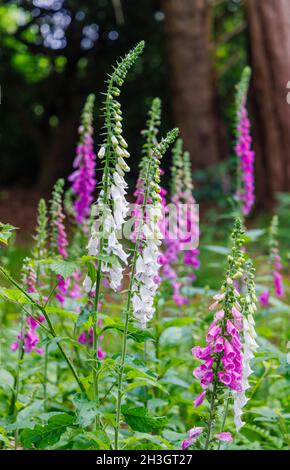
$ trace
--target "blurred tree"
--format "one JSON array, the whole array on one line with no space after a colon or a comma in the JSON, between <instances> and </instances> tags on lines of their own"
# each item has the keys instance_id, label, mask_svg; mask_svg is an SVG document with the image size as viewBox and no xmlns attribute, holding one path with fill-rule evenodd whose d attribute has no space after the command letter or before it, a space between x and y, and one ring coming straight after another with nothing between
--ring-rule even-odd
<instances>
[{"instance_id":1,"label":"blurred tree","mask_svg":"<svg viewBox=\"0 0 290 470\"><path fill-rule=\"evenodd\" d=\"M211 13L212 0L163 0L163 7L165 14L165 26L168 43L168 58L171 69L170 78L172 93L172 101L176 122L179 127L187 149L191 154L194 168L203 168L209 165L218 163L224 154L222 143L222 132L213 65L213 58L211 46L211 34L212 30Z\"/></svg>"},{"instance_id":2,"label":"blurred tree","mask_svg":"<svg viewBox=\"0 0 290 470\"><path fill-rule=\"evenodd\" d=\"M73 158L80 112L86 96L91 92L97 92L97 113L95 122L96 144L100 142L99 134L102 122L100 110L104 80L112 64L131 47L141 39L145 39L147 44L144 54L130 74L121 98L124 104L126 137L134 154L138 154L140 146L140 130L144 125L147 109L154 95L160 96L164 101L163 129L170 126L170 113L167 106L167 88L164 84L166 74L162 36L162 15L157 16L158 6L154 0L140 0L138 9L134 0L53 0L6 0L0 6L0 26L1 44L0 70L2 93L0 137L1 153L1 166L0 185L21 184L36 184L43 189L50 188L57 177L66 176L70 171ZM132 160L133 173L138 171L138 158Z\"/></svg>"},{"instance_id":3,"label":"blurred tree","mask_svg":"<svg viewBox=\"0 0 290 470\"><path fill-rule=\"evenodd\" d=\"M287 102L287 84L290 79L290 0L246 0L246 13L248 21L248 26L250 53L250 60L253 71L251 100L254 119L254 146L256 153L257 186L259 203L267 208L272 205L275 192L290 191L290 106Z\"/></svg>"}]
</instances>

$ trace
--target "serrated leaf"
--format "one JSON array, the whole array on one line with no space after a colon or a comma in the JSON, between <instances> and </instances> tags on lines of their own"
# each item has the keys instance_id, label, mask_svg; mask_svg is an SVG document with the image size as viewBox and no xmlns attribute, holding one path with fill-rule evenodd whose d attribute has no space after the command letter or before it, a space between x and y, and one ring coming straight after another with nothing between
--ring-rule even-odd
<instances>
[{"instance_id":1,"label":"serrated leaf","mask_svg":"<svg viewBox=\"0 0 290 470\"><path fill-rule=\"evenodd\" d=\"M79 268L78 264L74 262L68 261L55 261L50 264L50 267L52 271L61 276L65 279L69 278L71 274Z\"/></svg>"},{"instance_id":2,"label":"serrated leaf","mask_svg":"<svg viewBox=\"0 0 290 470\"><path fill-rule=\"evenodd\" d=\"M92 401L89 401L84 394L77 394L74 398L74 403L76 407L76 416L77 414L76 424L80 425L81 427L85 427L89 426L93 423L98 412L96 405L96 403Z\"/></svg>"},{"instance_id":3,"label":"serrated leaf","mask_svg":"<svg viewBox=\"0 0 290 470\"><path fill-rule=\"evenodd\" d=\"M33 429L25 429L21 434L21 441L25 449L26 448L32 448L43 449L56 443L59 439L62 434L66 431L67 427L71 426L73 422L74 418L70 415L65 413L61 413L51 417L48 421L47 425L42 426L37 424Z\"/></svg>"},{"instance_id":4,"label":"serrated leaf","mask_svg":"<svg viewBox=\"0 0 290 470\"><path fill-rule=\"evenodd\" d=\"M158 417L153 417L149 415L147 409L144 407L131 407L131 405L123 405L122 408L122 413L125 421L131 428L131 429L135 431L148 433L156 430L163 429L166 425L168 420L166 416Z\"/></svg>"}]
</instances>

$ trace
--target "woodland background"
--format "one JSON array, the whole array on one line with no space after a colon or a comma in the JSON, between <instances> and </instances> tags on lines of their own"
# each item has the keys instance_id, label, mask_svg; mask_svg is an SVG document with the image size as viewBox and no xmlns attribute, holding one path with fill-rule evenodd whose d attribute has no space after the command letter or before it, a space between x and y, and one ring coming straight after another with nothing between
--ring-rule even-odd
<instances>
[{"instance_id":1,"label":"woodland background","mask_svg":"<svg viewBox=\"0 0 290 470\"><path fill-rule=\"evenodd\" d=\"M231 190L235 161L234 156L235 86L245 65L250 65L253 71L249 103L256 156L257 209L271 210L274 206L276 194L290 190L290 106L287 102L287 85L290 80L290 0L85 0L14 0L0 2L0 79L1 83L0 130L1 165L0 180L0 217L2 222L9 222L28 229L33 226L35 209L39 195L48 194L57 177L66 177L71 171L81 109L87 94L96 92L95 143L99 144L102 121L100 107L106 74L115 60L141 39L146 40L146 50L131 74L121 97L125 118L125 133L131 149L131 183L133 188L137 173L141 146L140 131L144 126L147 111L153 97L159 96L163 103L162 132L174 125L179 126L186 148L191 154L197 200L201 205L201 211ZM168 159L164 163L165 170L170 164Z\"/></svg>"}]
</instances>

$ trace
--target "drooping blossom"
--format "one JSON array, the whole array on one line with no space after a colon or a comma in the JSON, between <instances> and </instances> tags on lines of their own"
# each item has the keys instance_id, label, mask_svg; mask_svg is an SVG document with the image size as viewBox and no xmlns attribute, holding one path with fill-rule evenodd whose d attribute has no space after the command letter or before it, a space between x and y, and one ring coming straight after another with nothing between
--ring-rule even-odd
<instances>
[{"instance_id":1,"label":"drooping blossom","mask_svg":"<svg viewBox=\"0 0 290 470\"><path fill-rule=\"evenodd\" d=\"M45 321L44 315L38 315L38 322L30 316L26 318L26 327L24 327L22 332L18 333L17 337L17 341L11 344L12 351L15 351L19 349L21 342L25 353L29 353L33 351L37 352L39 354L43 354L43 349L37 346L39 342L39 336L36 331L39 324Z\"/></svg>"},{"instance_id":2,"label":"drooping blossom","mask_svg":"<svg viewBox=\"0 0 290 470\"><path fill-rule=\"evenodd\" d=\"M24 261L23 266L23 285L25 286L28 293L33 293L37 292L36 285L37 277L35 271L28 258L27 257Z\"/></svg>"},{"instance_id":3,"label":"drooping blossom","mask_svg":"<svg viewBox=\"0 0 290 470\"><path fill-rule=\"evenodd\" d=\"M225 442L229 443L233 441L233 438L231 433L229 432L221 432L217 434L216 433L215 438L223 442Z\"/></svg>"},{"instance_id":4,"label":"drooping blossom","mask_svg":"<svg viewBox=\"0 0 290 470\"><path fill-rule=\"evenodd\" d=\"M234 423L238 432L244 424L242 420L243 408L246 404L248 400L246 392L250 385L248 380L253 371L251 368L251 360L253 359L258 346L256 342L257 334L255 330L255 323L253 314L256 310L256 304L257 300L255 291L254 272L255 273L251 259L245 262L244 269L245 273L244 280L246 292L241 300L243 320L243 342L242 365L242 389L234 394Z\"/></svg>"},{"instance_id":5,"label":"drooping blossom","mask_svg":"<svg viewBox=\"0 0 290 470\"><path fill-rule=\"evenodd\" d=\"M107 278L112 289L116 291L120 289L123 277L124 268L127 264L127 255L124 251L117 235L122 231L129 210L129 206L126 199L127 187L124 176L130 169L125 160L130 155L127 149L128 145L123 136L121 106L117 98L120 93L120 87L123 83L127 73L143 49L145 43L141 42L126 55L113 71L109 78L107 91L105 95L104 108L106 108L104 141L98 152L98 156L103 166L103 172L100 192L94 210L94 219L91 230L91 235L88 245L88 251L91 256L103 256L107 259L100 261L101 271ZM85 289L89 290L93 288L91 280L88 275L84 282Z\"/></svg>"},{"instance_id":6,"label":"drooping blossom","mask_svg":"<svg viewBox=\"0 0 290 470\"><path fill-rule=\"evenodd\" d=\"M238 185L236 195L237 199L240 201L242 213L247 217L251 211L255 201L254 164L255 153L252 149L252 139L250 133L250 122L246 105L248 89L251 71L247 66L243 72L241 80L237 88L238 90L236 103L237 109L237 140L235 148L235 151L238 158Z\"/></svg>"},{"instance_id":7,"label":"drooping blossom","mask_svg":"<svg viewBox=\"0 0 290 470\"><path fill-rule=\"evenodd\" d=\"M82 332L79 336L77 341L81 344L85 344L90 347L92 347L93 343L93 328L90 328L88 332ZM102 334L101 336L98 337L98 343L97 356L99 360L103 360L105 358L106 354L106 353L102 348L100 344L103 338ZM98 322L98 326L100 326L102 322Z\"/></svg>"},{"instance_id":8,"label":"drooping blossom","mask_svg":"<svg viewBox=\"0 0 290 470\"><path fill-rule=\"evenodd\" d=\"M245 392L249 386L248 379L251 372L250 362L257 347L255 340L256 334L254 328L254 321L253 316L256 300L254 278L254 271L250 261L245 261L245 253L243 249L244 233L241 226L241 222L236 220L232 236L232 245L228 260L228 266L225 280L219 293L214 296L214 301L209 308L210 311L215 312L213 321L209 327L206 337L206 343L205 347L195 346L192 350L193 357L203 362L194 369L193 374L199 381L203 391L194 402L195 407L200 406L206 397L211 405L211 417L216 410L218 401L231 394L234 399L234 421L238 430L242 425L241 416L243 412L242 408L246 402ZM207 443L210 442L211 425L208 429ZM238 279L242 287L239 291L235 288Z\"/></svg>"},{"instance_id":9,"label":"drooping blossom","mask_svg":"<svg viewBox=\"0 0 290 470\"><path fill-rule=\"evenodd\" d=\"M263 307L268 307L269 305L269 300L270 294L269 290L266 290L264 291L260 294L259 299L260 302Z\"/></svg>"},{"instance_id":10,"label":"drooping blossom","mask_svg":"<svg viewBox=\"0 0 290 470\"><path fill-rule=\"evenodd\" d=\"M191 167L189 153L182 151L182 140L178 139L174 148L173 155L171 192L171 203L168 207L167 211L168 215L167 229L165 232L165 248L162 260L164 277L170 281L173 291L173 299L178 306L188 303L188 299L182 293L183 286L194 281L195 277L194 271L199 268L199 252L197 246L199 235L199 224L197 206L192 193L193 187L191 173ZM187 274L183 274L183 280L178 272L181 265L183 272L187 270Z\"/></svg>"},{"instance_id":11,"label":"drooping blossom","mask_svg":"<svg viewBox=\"0 0 290 470\"><path fill-rule=\"evenodd\" d=\"M204 429L203 427L196 427L194 428L193 428L188 431L188 438L182 441L181 446L182 449L184 450L188 449L191 445L193 445L199 436L203 433Z\"/></svg>"},{"instance_id":12,"label":"drooping blossom","mask_svg":"<svg viewBox=\"0 0 290 470\"><path fill-rule=\"evenodd\" d=\"M51 247L50 251L52 256L58 256L63 259L67 258L68 254L67 250L68 242L66 231L64 223L65 216L63 210L62 200L64 184L64 179L59 179L56 183L53 189L51 203L50 211L51 219ZM58 283L56 290L56 297L59 302L63 305L65 301L65 297L68 285L68 280L65 280L61 275L57 275Z\"/></svg>"},{"instance_id":13,"label":"drooping blossom","mask_svg":"<svg viewBox=\"0 0 290 470\"><path fill-rule=\"evenodd\" d=\"M145 161L144 192L141 218L138 225L138 234L136 240L139 249L134 268L134 280L132 288L133 295L132 298L133 316L140 322L141 327L146 327L147 322L152 318L155 311L154 302L155 295L160 282L159 270L161 265L160 261L162 257L160 250L163 236L160 229L163 216L162 200L159 183L160 179L160 160L170 144L175 140L178 131L174 129L149 153ZM150 191L150 207L147 203L148 188Z\"/></svg>"},{"instance_id":14,"label":"drooping blossom","mask_svg":"<svg viewBox=\"0 0 290 470\"><path fill-rule=\"evenodd\" d=\"M96 188L96 156L93 147L93 129L92 125L93 117L93 109L95 96L92 94L88 96L82 115L82 123L78 130L80 137L80 141L76 149L76 157L73 164L75 170L68 178L71 183L72 181L72 190L76 197L74 203L74 211L76 220L79 224L83 224L88 218L90 214L91 206L93 199L93 194Z\"/></svg>"}]
</instances>

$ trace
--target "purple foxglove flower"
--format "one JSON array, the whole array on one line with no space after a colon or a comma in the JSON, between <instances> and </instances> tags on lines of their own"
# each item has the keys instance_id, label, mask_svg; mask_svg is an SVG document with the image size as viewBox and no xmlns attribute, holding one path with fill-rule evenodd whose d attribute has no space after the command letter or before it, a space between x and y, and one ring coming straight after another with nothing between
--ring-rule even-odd
<instances>
[{"instance_id":1,"label":"purple foxglove flower","mask_svg":"<svg viewBox=\"0 0 290 470\"><path fill-rule=\"evenodd\" d=\"M194 406L195 408L200 406L203 402L206 396L206 392L205 391L203 392L199 395L197 397L194 401Z\"/></svg>"},{"instance_id":2,"label":"purple foxglove flower","mask_svg":"<svg viewBox=\"0 0 290 470\"><path fill-rule=\"evenodd\" d=\"M188 438L184 440L183 440L181 444L182 449L185 450L189 448L193 443L193 440Z\"/></svg>"},{"instance_id":3,"label":"purple foxglove flower","mask_svg":"<svg viewBox=\"0 0 290 470\"><path fill-rule=\"evenodd\" d=\"M259 299L260 302L263 307L267 307L269 306L269 302L270 292L267 290L264 291L260 294Z\"/></svg>"},{"instance_id":4,"label":"purple foxglove flower","mask_svg":"<svg viewBox=\"0 0 290 470\"><path fill-rule=\"evenodd\" d=\"M232 434L229 432L222 432L215 435L215 437L219 440L223 442L231 442L233 441Z\"/></svg>"}]
</instances>

